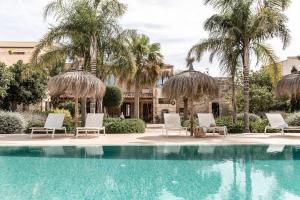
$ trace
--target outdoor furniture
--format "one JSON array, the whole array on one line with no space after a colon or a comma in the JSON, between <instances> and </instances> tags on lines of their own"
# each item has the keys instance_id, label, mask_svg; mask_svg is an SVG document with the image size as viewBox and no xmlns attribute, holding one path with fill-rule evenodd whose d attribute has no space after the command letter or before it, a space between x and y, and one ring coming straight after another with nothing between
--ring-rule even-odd
<instances>
[{"instance_id":1,"label":"outdoor furniture","mask_svg":"<svg viewBox=\"0 0 300 200\"><path fill-rule=\"evenodd\" d=\"M105 127L103 127L103 122L104 114L102 113L90 113L88 114L87 114L85 126L83 127L77 127L76 130L76 137L78 137L78 135L80 132L84 132L87 136L88 132L97 132L98 136L99 136L101 130L105 135Z\"/></svg>"},{"instance_id":2,"label":"outdoor furniture","mask_svg":"<svg viewBox=\"0 0 300 200\"><path fill-rule=\"evenodd\" d=\"M50 113L47 118L45 123L44 127L32 127L31 130L31 139L33 136L34 132L46 132L47 136L49 132L52 132L52 138L54 138L55 131L58 130L64 130L66 136L67 132L66 131L66 127L63 127L64 115L63 113Z\"/></svg>"},{"instance_id":3,"label":"outdoor furniture","mask_svg":"<svg viewBox=\"0 0 300 200\"><path fill-rule=\"evenodd\" d=\"M224 134L224 138L227 135L228 131L226 126L221 126L223 127L216 126L216 123L214 117L212 113L199 113L197 114L199 122L199 127L203 128L204 132L208 132L210 129L213 133L213 136L217 130L218 131L223 130Z\"/></svg>"},{"instance_id":4,"label":"outdoor furniture","mask_svg":"<svg viewBox=\"0 0 300 200\"><path fill-rule=\"evenodd\" d=\"M181 122L179 114L175 113L165 113L164 116L165 127L164 128L166 132L167 137L168 135L168 131L172 130L175 131L179 131L180 133L180 135L182 130L185 131L186 135L188 135L187 128L181 126Z\"/></svg>"},{"instance_id":5,"label":"outdoor furniture","mask_svg":"<svg viewBox=\"0 0 300 200\"><path fill-rule=\"evenodd\" d=\"M293 127L288 125L284 120L281 114L277 113L266 113L267 118L269 123L269 125L265 127L265 129L264 133L266 134L268 129L279 129L281 130L281 134L284 135L284 132L285 130L300 131L300 127Z\"/></svg>"}]
</instances>

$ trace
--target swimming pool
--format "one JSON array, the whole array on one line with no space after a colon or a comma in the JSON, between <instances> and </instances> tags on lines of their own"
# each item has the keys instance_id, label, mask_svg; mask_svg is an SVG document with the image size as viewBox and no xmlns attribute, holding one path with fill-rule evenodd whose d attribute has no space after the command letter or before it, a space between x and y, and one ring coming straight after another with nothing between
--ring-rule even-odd
<instances>
[{"instance_id":1,"label":"swimming pool","mask_svg":"<svg viewBox=\"0 0 300 200\"><path fill-rule=\"evenodd\" d=\"M0 147L0 194L1 200L28 199L41 199L68 200L83 199L90 200L95 199L146 200L150 199L167 200L220 199L224 200L249 199L287 199L291 200L300 198L300 146L266 145L249 146L100 146L80 147L76 146L38 147Z\"/></svg>"}]
</instances>

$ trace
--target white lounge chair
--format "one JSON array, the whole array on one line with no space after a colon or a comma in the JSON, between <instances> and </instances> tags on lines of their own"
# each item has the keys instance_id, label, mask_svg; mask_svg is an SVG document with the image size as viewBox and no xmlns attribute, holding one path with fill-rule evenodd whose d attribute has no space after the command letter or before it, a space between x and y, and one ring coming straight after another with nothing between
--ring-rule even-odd
<instances>
[{"instance_id":1,"label":"white lounge chair","mask_svg":"<svg viewBox=\"0 0 300 200\"><path fill-rule=\"evenodd\" d=\"M300 131L300 127L292 127L287 124L284 120L281 114L277 113L266 113L267 118L269 123L269 125L265 127L265 129L264 133L266 134L268 129L279 129L281 130L281 134L284 135L284 131L287 130Z\"/></svg>"},{"instance_id":2,"label":"white lounge chair","mask_svg":"<svg viewBox=\"0 0 300 200\"><path fill-rule=\"evenodd\" d=\"M218 131L223 130L224 132L224 136L226 136L228 134L227 127L225 126L220 127L216 126L216 123L214 117L212 113L199 113L197 114L199 122L199 127L203 128L204 132L211 130L213 131L213 136L217 130ZM213 125L215 126L212 126Z\"/></svg>"},{"instance_id":3,"label":"white lounge chair","mask_svg":"<svg viewBox=\"0 0 300 200\"><path fill-rule=\"evenodd\" d=\"M104 114L102 113L90 113L88 114L87 114L85 126L83 127L77 127L76 130L76 137L78 137L78 135L80 132L84 132L87 136L88 132L97 132L98 136L99 136L101 130L105 135L105 127L103 127L103 122Z\"/></svg>"},{"instance_id":4,"label":"white lounge chair","mask_svg":"<svg viewBox=\"0 0 300 200\"><path fill-rule=\"evenodd\" d=\"M182 130L185 131L186 135L188 135L187 128L181 126L181 122L179 114L175 113L165 113L164 116L165 127L164 128L166 132L167 137L168 136L168 132L169 130L178 131L181 133Z\"/></svg>"},{"instance_id":5,"label":"white lounge chair","mask_svg":"<svg viewBox=\"0 0 300 200\"><path fill-rule=\"evenodd\" d=\"M66 129L67 128L63 127L64 115L63 113L50 113L47 118L45 123L44 127L32 127L31 130L31 139L33 136L34 132L46 132L47 136L49 132L52 132L52 138L54 138L55 131L58 130L64 130L66 136L66 133L67 135Z\"/></svg>"}]
</instances>

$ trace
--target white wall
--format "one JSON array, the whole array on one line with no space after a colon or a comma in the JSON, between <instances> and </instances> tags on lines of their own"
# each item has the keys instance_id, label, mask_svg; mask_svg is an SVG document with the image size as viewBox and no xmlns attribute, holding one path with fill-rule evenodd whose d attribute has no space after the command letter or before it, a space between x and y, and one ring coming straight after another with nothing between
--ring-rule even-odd
<instances>
[{"instance_id":1,"label":"white wall","mask_svg":"<svg viewBox=\"0 0 300 200\"><path fill-rule=\"evenodd\" d=\"M296 57L288 57L288 59L284 61L281 62L282 66L282 76L287 76L285 75L291 74L291 71L294 66L295 66L298 71L300 71L300 58Z\"/></svg>"}]
</instances>

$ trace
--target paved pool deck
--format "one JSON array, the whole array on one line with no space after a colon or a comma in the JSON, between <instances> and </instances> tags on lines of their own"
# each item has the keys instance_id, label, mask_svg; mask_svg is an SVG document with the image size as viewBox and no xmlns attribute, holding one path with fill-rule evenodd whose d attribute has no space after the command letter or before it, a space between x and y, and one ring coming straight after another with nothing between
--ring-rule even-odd
<instances>
[{"instance_id":1,"label":"paved pool deck","mask_svg":"<svg viewBox=\"0 0 300 200\"><path fill-rule=\"evenodd\" d=\"M62 145L66 146L89 145L227 145L250 144L271 144L300 145L300 134L293 133L289 133L283 136L279 134L270 134L266 135L262 134L240 134L224 136L214 135L216 136L210 135L204 138L196 138L183 135L179 135L175 133L169 136L162 135L161 129L147 129L145 134L111 134L101 135L98 137L95 135L80 135L80 137L76 138L71 133L67 136L58 134L57 133L53 139L49 136L36 134L32 139L29 135L23 134L0 135L0 146L51 146Z\"/></svg>"}]
</instances>

